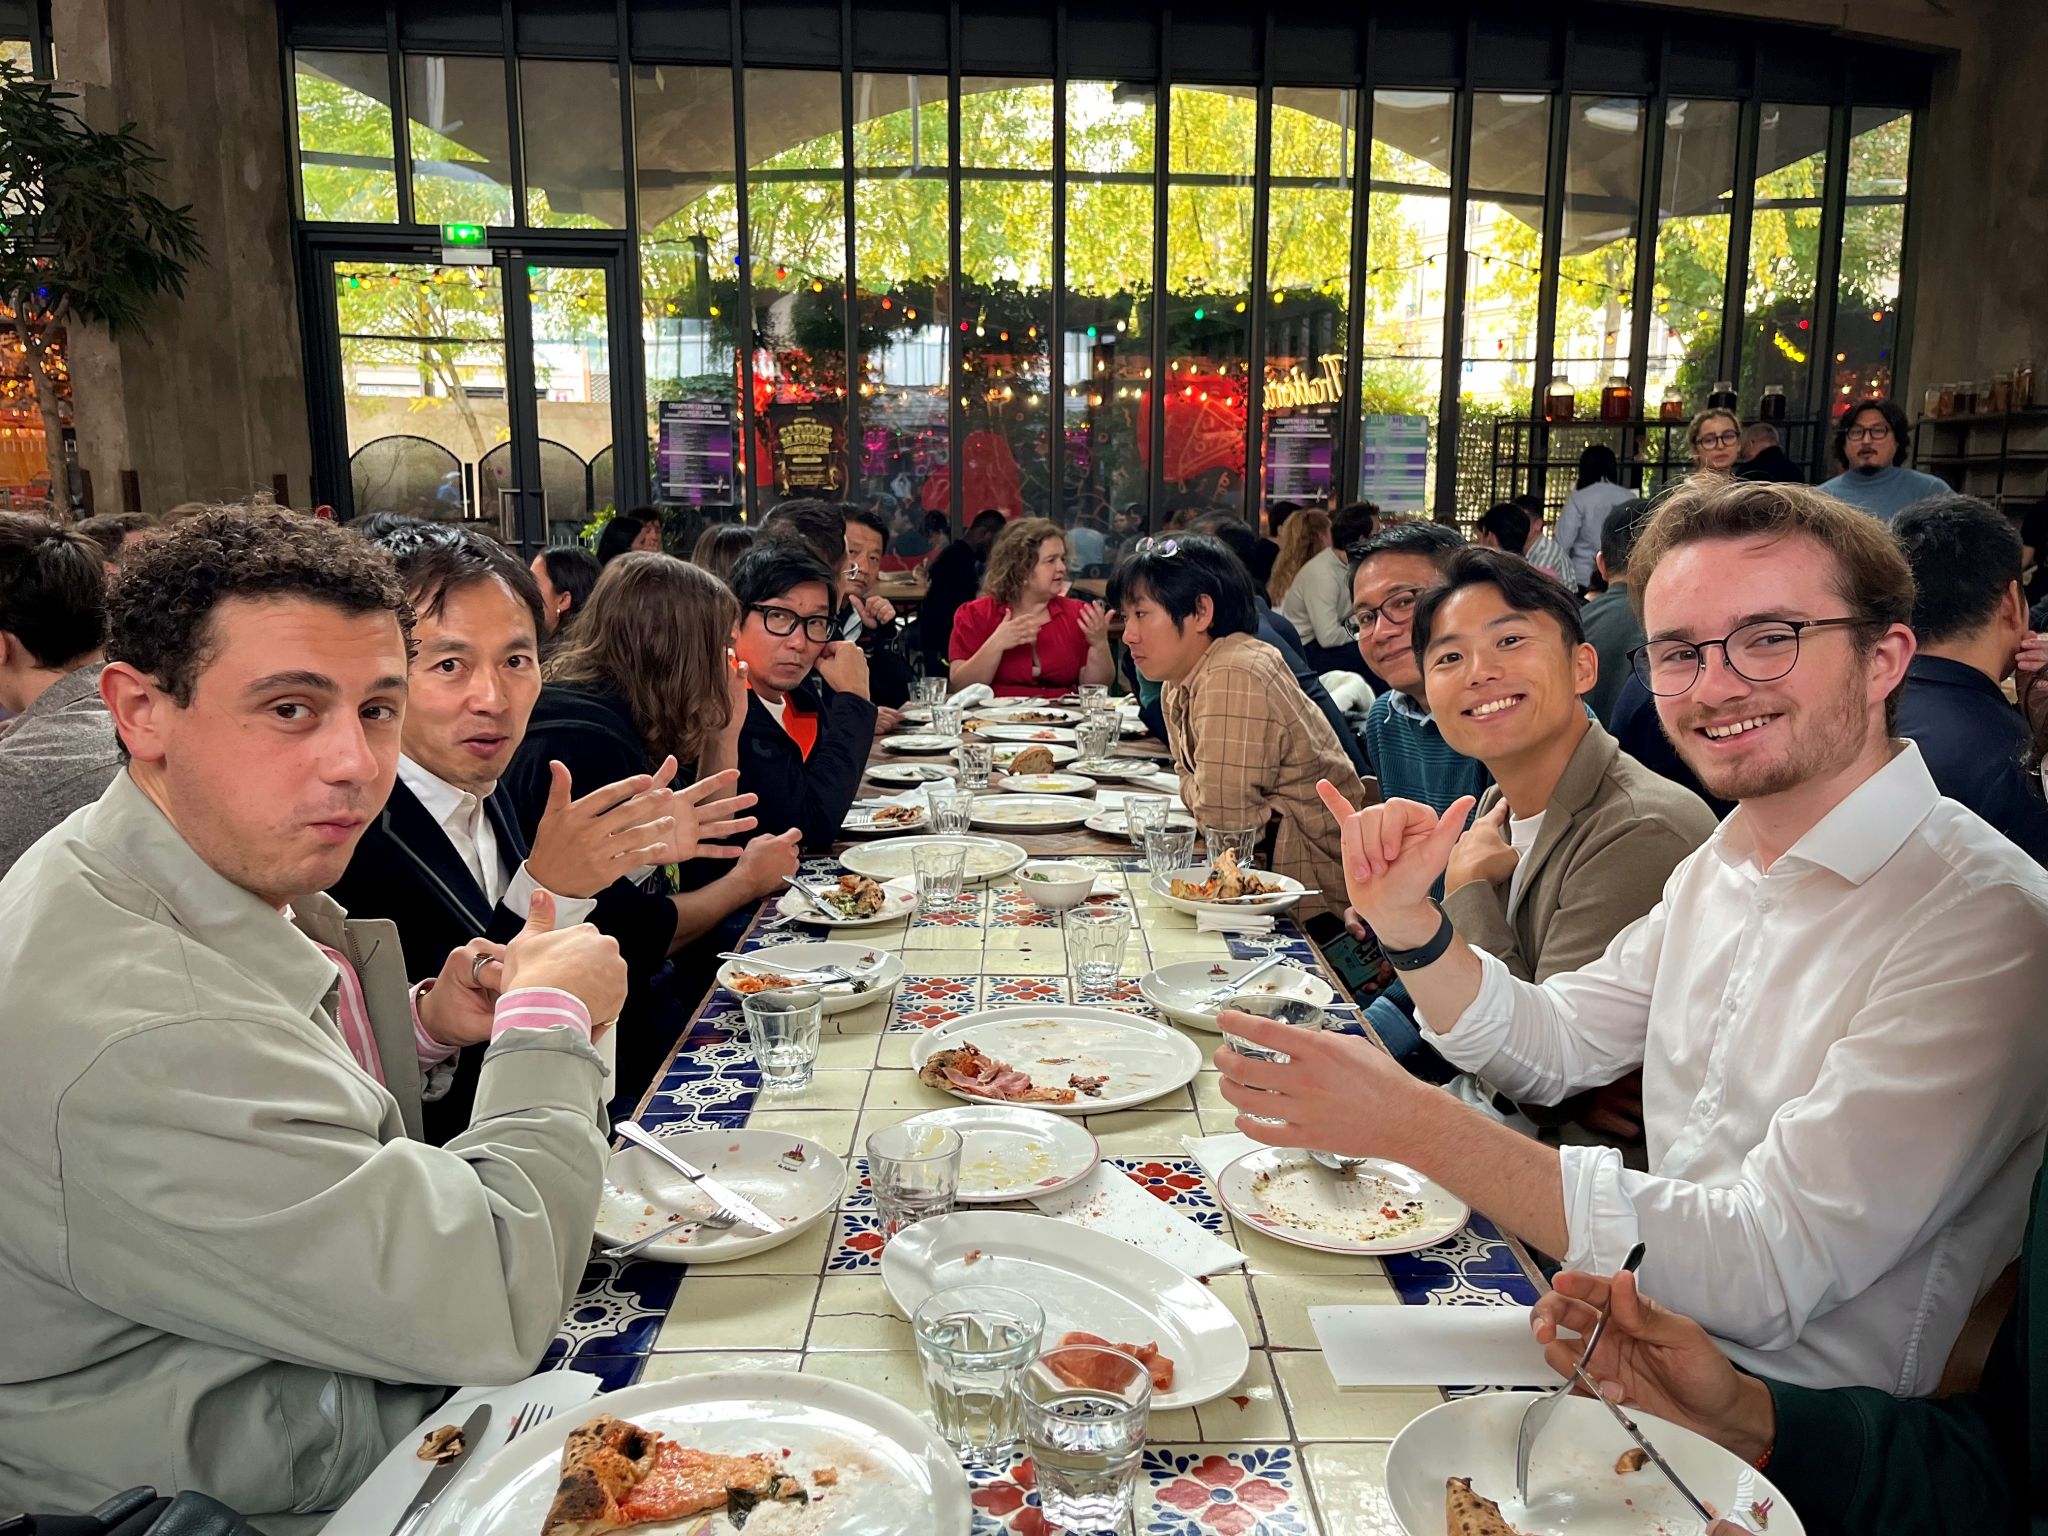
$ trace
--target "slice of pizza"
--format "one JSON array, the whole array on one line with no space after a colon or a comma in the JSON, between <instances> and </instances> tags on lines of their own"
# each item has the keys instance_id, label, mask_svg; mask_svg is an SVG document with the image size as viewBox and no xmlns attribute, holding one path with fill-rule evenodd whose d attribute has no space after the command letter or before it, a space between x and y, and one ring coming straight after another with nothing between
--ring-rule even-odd
<instances>
[{"instance_id":1,"label":"slice of pizza","mask_svg":"<svg viewBox=\"0 0 2048 1536\"><path fill-rule=\"evenodd\" d=\"M564 1447L561 1478L541 1536L599 1536L640 1525L672 1521L715 1510L726 1509L737 1528L762 1501L808 1502L808 1492L765 1455L727 1456L689 1448L661 1434L608 1415L573 1429Z\"/></svg>"},{"instance_id":2,"label":"slice of pizza","mask_svg":"<svg viewBox=\"0 0 2048 1536\"><path fill-rule=\"evenodd\" d=\"M1514 1527L1502 1516L1497 1502L1475 1493L1468 1478L1447 1478L1446 1490L1447 1536L1520 1536Z\"/></svg>"}]
</instances>

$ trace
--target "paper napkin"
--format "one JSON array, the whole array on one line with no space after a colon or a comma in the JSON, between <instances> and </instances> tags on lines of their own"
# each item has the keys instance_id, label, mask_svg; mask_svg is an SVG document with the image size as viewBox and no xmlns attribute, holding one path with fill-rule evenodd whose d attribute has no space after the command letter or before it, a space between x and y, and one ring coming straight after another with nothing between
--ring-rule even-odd
<instances>
[{"instance_id":1,"label":"paper napkin","mask_svg":"<svg viewBox=\"0 0 2048 1536\"><path fill-rule=\"evenodd\" d=\"M1530 1328L1531 1308L1507 1306L1408 1306L1382 1304L1309 1307L1309 1316L1334 1382L1343 1387L1428 1386L1556 1386L1559 1377L1548 1366Z\"/></svg>"},{"instance_id":2,"label":"paper napkin","mask_svg":"<svg viewBox=\"0 0 2048 1536\"><path fill-rule=\"evenodd\" d=\"M1192 1276L1212 1275L1244 1265L1246 1256L1233 1246L1213 1236L1137 1184L1121 1170L1102 1162L1089 1177L1071 1188L1031 1200L1040 1212L1112 1236L1163 1259Z\"/></svg>"},{"instance_id":3,"label":"paper napkin","mask_svg":"<svg viewBox=\"0 0 2048 1536\"><path fill-rule=\"evenodd\" d=\"M1197 930L1201 932L1265 934L1272 931L1275 925L1274 918L1269 915L1204 910L1196 915Z\"/></svg>"},{"instance_id":4,"label":"paper napkin","mask_svg":"<svg viewBox=\"0 0 2048 1536\"><path fill-rule=\"evenodd\" d=\"M1259 1149L1263 1144L1241 1133L1233 1132L1203 1137L1183 1137L1180 1144L1194 1158L1213 1185L1219 1181L1224 1169L1239 1158Z\"/></svg>"}]
</instances>

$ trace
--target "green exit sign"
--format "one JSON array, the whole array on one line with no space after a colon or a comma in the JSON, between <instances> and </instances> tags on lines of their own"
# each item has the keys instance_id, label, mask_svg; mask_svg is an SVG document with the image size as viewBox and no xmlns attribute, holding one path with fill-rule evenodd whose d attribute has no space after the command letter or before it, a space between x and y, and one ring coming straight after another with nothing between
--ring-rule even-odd
<instances>
[{"instance_id":1,"label":"green exit sign","mask_svg":"<svg viewBox=\"0 0 2048 1536\"><path fill-rule=\"evenodd\" d=\"M487 233L485 225L469 223L444 223L441 227L441 238L444 246L455 247L483 247L486 243Z\"/></svg>"}]
</instances>

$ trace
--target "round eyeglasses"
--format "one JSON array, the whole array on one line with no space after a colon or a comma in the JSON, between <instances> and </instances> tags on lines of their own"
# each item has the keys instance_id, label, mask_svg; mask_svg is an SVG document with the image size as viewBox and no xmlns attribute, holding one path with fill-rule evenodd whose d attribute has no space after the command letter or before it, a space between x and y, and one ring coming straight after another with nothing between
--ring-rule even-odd
<instances>
[{"instance_id":1,"label":"round eyeglasses","mask_svg":"<svg viewBox=\"0 0 2048 1536\"><path fill-rule=\"evenodd\" d=\"M789 609L774 605L750 604L750 611L759 614L768 633L778 638L789 636L801 626L806 640L816 644L825 644L834 637L835 623L832 617L824 615L800 615Z\"/></svg>"},{"instance_id":2,"label":"round eyeglasses","mask_svg":"<svg viewBox=\"0 0 2048 1536\"><path fill-rule=\"evenodd\" d=\"M1354 609L1346 624L1348 631L1355 637L1371 631L1383 614L1392 624L1399 624L1412 616L1423 590L1418 587L1395 591L1379 606L1361 605Z\"/></svg>"},{"instance_id":3,"label":"round eyeglasses","mask_svg":"<svg viewBox=\"0 0 2048 1536\"><path fill-rule=\"evenodd\" d=\"M1655 640L1628 652L1634 673L1654 696L1669 697L1685 694L1705 672L1705 652L1719 646L1727 668L1744 681L1755 683L1776 681L1788 675L1798 660L1802 633L1808 629L1861 625L1870 621L1856 615L1813 620L1764 620L1741 626L1722 639L1691 642L1676 640Z\"/></svg>"}]
</instances>

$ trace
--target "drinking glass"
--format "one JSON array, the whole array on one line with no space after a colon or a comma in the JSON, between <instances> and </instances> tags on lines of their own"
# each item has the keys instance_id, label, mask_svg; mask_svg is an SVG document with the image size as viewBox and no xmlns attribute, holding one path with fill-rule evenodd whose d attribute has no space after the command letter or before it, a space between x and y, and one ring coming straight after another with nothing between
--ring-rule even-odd
<instances>
[{"instance_id":1,"label":"drinking glass","mask_svg":"<svg viewBox=\"0 0 2048 1536\"><path fill-rule=\"evenodd\" d=\"M930 815L930 831L942 836L957 836L966 833L970 819L972 795L953 781L932 781L924 787Z\"/></svg>"},{"instance_id":2,"label":"drinking glass","mask_svg":"<svg viewBox=\"0 0 2048 1536\"><path fill-rule=\"evenodd\" d=\"M965 1466L1007 1467L1021 1436L1021 1381L1025 1369L1037 1358L1045 1326L1041 1305L1021 1292L991 1285L960 1285L933 1292L912 1314L913 1332L932 1409L940 1434Z\"/></svg>"},{"instance_id":3,"label":"drinking glass","mask_svg":"<svg viewBox=\"0 0 2048 1536\"><path fill-rule=\"evenodd\" d=\"M1113 714L1098 711L1089 713L1075 729L1082 762L1093 763L1109 757L1117 738L1117 724Z\"/></svg>"},{"instance_id":4,"label":"drinking glass","mask_svg":"<svg viewBox=\"0 0 2048 1536\"><path fill-rule=\"evenodd\" d=\"M766 1091L801 1089L811 1082L820 1046L822 1007L820 992L811 989L779 989L743 997L742 1010L752 1051L761 1075L761 1087Z\"/></svg>"},{"instance_id":5,"label":"drinking glass","mask_svg":"<svg viewBox=\"0 0 2048 1536\"><path fill-rule=\"evenodd\" d=\"M1151 828L1167 826L1171 802L1166 795L1133 793L1126 796L1124 800L1126 823L1131 841L1142 850L1145 835Z\"/></svg>"},{"instance_id":6,"label":"drinking glass","mask_svg":"<svg viewBox=\"0 0 2048 1536\"><path fill-rule=\"evenodd\" d=\"M1085 712L1109 706L1110 702L1108 684L1084 684L1077 686L1076 693L1080 708Z\"/></svg>"},{"instance_id":7,"label":"drinking glass","mask_svg":"<svg viewBox=\"0 0 2048 1536\"><path fill-rule=\"evenodd\" d=\"M1149 871L1156 878L1169 878L1173 871L1190 867L1194 861L1195 830L1191 827L1177 827L1168 824L1148 828L1144 834L1143 849Z\"/></svg>"},{"instance_id":8,"label":"drinking glass","mask_svg":"<svg viewBox=\"0 0 2048 1536\"><path fill-rule=\"evenodd\" d=\"M934 734L957 738L961 735L965 709L960 705L940 703L932 706L931 724Z\"/></svg>"},{"instance_id":9,"label":"drinking glass","mask_svg":"<svg viewBox=\"0 0 2048 1536\"><path fill-rule=\"evenodd\" d=\"M1069 959L1079 993L1113 989L1121 976L1124 955L1134 925L1131 907L1120 902L1085 903L1062 914Z\"/></svg>"},{"instance_id":10,"label":"drinking glass","mask_svg":"<svg viewBox=\"0 0 2048 1536\"><path fill-rule=\"evenodd\" d=\"M1333 1027L1323 1008L1305 1000L1264 993L1244 993L1232 997L1221 1005L1221 1009L1240 1012L1307 1030L1325 1030ZM1287 1054L1254 1043L1223 1029L1225 1044L1240 1054L1253 1059L1284 1064L1292 1059ZM1362 1160L1341 1157L1335 1154L1312 1150L1309 1155L1315 1161L1344 1175L1352 1172ZM1280 1123L1267 1117L1253 1115L1249 1117L1269 1124Z\"/></svg>"},{"instance_id":11,"label":"drinking glass","mask_svg":"<svg viewBox=\"0 0 2048 1536\"><path fill-rule=\"evenodd\" d=\"M985 790L989 787L993 766L993 745L984 742L963 741L956 754L958 769L958 783L964 788L972 790Z\"/></svg>"},{"instance_id":12,"label":"drinking glass","mask_svg":"<svg viewBox=\"0 0 2048 1536\"><path fill-rule=\"evenodd\" d=\"M927 843L916 848L912 855L919 915L925 916L952 908L960 899L964 878L967 849L963 844Z\"/></svg>"},{"instance_id":13,"label":"drinking glass","mask_svg":"<svg viewBox=\"0 0 2048 1536\"><path fill-rule=\"evenodd\" d=\"M943 704L948 694L948 679L942 676L936 677L922 677L912 680L912 698L915 703L929 706Z\"/></svg>"},{"instance_id":14,"label":"drinking glass","mask_svg":"<svg viewBox=\"0 0 2048 1536\"><path fill-rule=\"evenodd\" d=\"M943 1215L953 1210L957 1197L962 1140L958 1132L946 1126L908 1122L873 1133L866 1142L870 1183L885 1240L928 1217Z\"/></svg>"},{"instance_id":15,"label":"drinking glass","mask_svg":"<svg viewBox=\"0 0 2048 1536\"><path fill-rule=\"evenodd\" d=\"M1040 1506L1048 1525L1072 1532L1121 1532L1130 1513L1150 1405L1151 1383L1147 1369L1127 1353L1102 1346L1070 1346L1049 1350L1024 1373L1022 1385L1024 1438L1033 1461Z\"/></svg>"},{"instance_id":16,"label":"drinking glass","mask_svg":"<svg viewBox=\"0 0 2048 1536\"><path fill-rule=\"evenodd\" d=\"M1226 849L1234 852L1240 869L1254 868L1254 859L1260 829L1256 827L1236 828L1203 827L1202 835L1206 856L1212 865Z\"/></svg>"}]
</instances>

